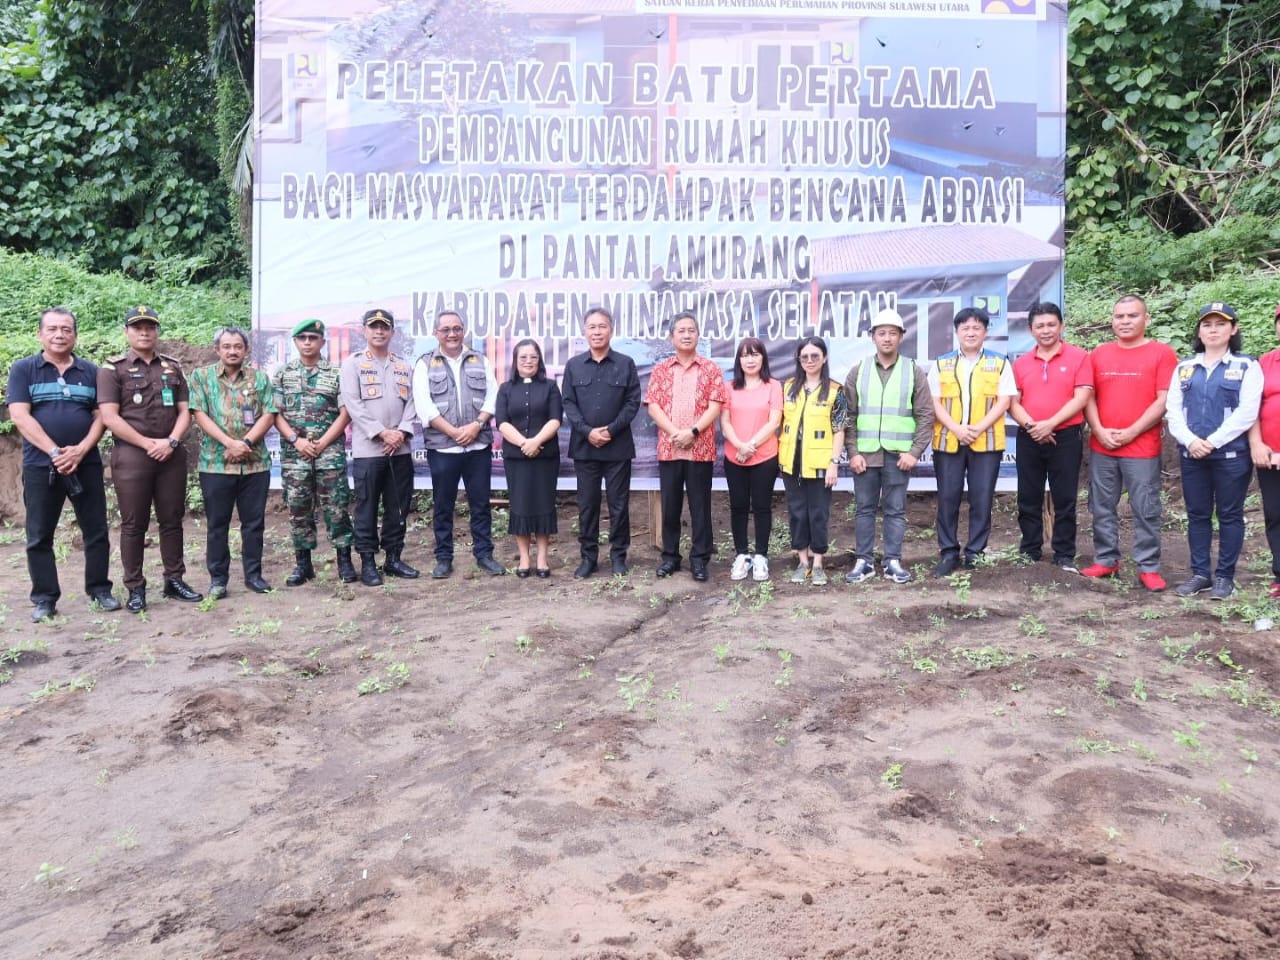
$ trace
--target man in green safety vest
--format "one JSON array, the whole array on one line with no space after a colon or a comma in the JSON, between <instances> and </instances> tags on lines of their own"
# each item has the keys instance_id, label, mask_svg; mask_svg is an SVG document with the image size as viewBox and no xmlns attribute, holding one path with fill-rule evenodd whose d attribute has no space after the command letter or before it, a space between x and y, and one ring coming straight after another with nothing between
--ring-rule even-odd
<instances>
[{"instance_id":1,"label":"man in green safety vest","mask_svg":"<svg viewBox=\"0 0 1280 960\"><path fill-rule=\"evenodd\" d=\"M933 405L925 371L910 358L901 356L899 350L905 331L904 321L896 311L886 308L873 317L871 334L877 352L854 366L844 384L849 406L845 443L854 477L856 563L846 576L847 583L858 583L875 576L876 516L883 511L884 577L900 584L914 579L901 560L906 523L905 504L909 475L930 441L934 422Z\"/></svg>"}]
</instances>

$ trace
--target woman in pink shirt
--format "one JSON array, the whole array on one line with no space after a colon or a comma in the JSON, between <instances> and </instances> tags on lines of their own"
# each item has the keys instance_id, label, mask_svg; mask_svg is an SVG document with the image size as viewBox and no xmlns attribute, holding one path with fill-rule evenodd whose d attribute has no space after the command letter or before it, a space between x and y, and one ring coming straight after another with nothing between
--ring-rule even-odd
<instances>
[{"instance_id":1,"label":"woman in pink shirt","mask_svg":"<svg viewBox=\"0 0 1280 960\"><path fill-rule=\"evenodd\" d=\"M732 531L736 555L731 571L731 580L743 580L750 574L755 581L766 581L770 577L767 555L772 526L772 496L778 472L778 452L777 431L781 422L783 402L781 384L770 376L766 347L760 339L749 337L740 342L734 362L734 376L721 417L721 427L724 438L724 471L729 493ZM755 551L748 553L748 524L752 513L755 519Z\"/></svg>"},{"instance_id":2,"label":"woman in pink shirt","mask_svg":"<svg viewBox=\"0 0 1280 960\"><path fill-rule=\"evenodd\" d=\"M1258 421L1248 431L1252 459L1257 469L1257 476L1262 499L1265 531L1272 557L1272 582L1269 589L1269 597L1280 600L1280 348L1262 355L1258 360L1263 376L1263 391ZM1280 304L1275 313L1277 337L1280 337Z\"/></svg>"}]
</instances>

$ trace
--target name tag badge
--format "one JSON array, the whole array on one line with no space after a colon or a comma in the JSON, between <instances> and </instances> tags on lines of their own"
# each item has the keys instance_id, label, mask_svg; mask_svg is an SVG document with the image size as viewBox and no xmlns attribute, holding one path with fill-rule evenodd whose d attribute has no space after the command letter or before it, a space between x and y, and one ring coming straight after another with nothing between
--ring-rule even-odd
<instances>
[{"instance_id":1,"label":"name tag badge","mask_svg":"<svg viewBox=\"0 0 1280 960\"><path fill-rule=\"evenodd\" d=\"M1225 380L1241 380L1243 376L1244 370L1237 368L1232 368L1225 371Z\"/></svg>"},{"instance_id":2,"label":"name tag badge","mask_svg":"<svg viewBox=\"0 0 1280 960\"><path fill-rule=\"evenodd\" d=\"M172 388L165 387L161 392L162 405L166 407L172 407L175 405L174 392Z\"/></svg>"},{"instance_id":3,"label":"name tag badge","mask_svg":"<svg viewBox=\"0 0 1280 960\"><path fill-rule=\"evenodd\" d=\"M246 405L242 407L242 421L245 426L253 426L256 421L256 419L253 406Z\"/></svg>"}]
</instances>

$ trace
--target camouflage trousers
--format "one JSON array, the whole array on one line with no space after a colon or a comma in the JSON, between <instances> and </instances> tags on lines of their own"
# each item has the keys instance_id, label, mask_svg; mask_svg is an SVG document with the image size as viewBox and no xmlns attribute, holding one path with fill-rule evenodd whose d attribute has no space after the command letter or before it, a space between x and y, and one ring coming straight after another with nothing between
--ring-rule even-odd
<instances>
[{"instance_id":1,"label":"camouflage trousers","mask_svg":"<svg viewBox=\"0 0 1280 960\"><path fill-rule=\"evenodd\" d=\"M282 482L284 501L289 511L292 544L295 551L316 549L317 543L317 509L323 519L331 545L335 548L351 548L353 541L353 529L349 511L350 493L346 468L319 469L286 463L282 467Z\"/></svg>"}]
</instances>

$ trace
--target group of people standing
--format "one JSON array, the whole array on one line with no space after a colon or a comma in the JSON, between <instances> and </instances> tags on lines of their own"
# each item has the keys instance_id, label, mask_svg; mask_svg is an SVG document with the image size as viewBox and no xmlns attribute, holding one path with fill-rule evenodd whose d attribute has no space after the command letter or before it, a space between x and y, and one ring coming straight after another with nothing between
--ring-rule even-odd
<instances>
[{"instance_id":1,"label":"group of people standing","mask_svg":"<svg viewBox=\"0 0 1280 960\"><path fill-rule=\"evenodd\" d=\"M494 557L491 523L491 454L496 428L506 468L519 577L549 577L562 424L567 422L577 487L580 558L574 578L590 578L599 568L601 501L608 498L610 574L628 574L633 421L643 404L656 427L662 517L660 579L682 569L682 514L687 501L690 521L689 573L707 581L712 554L711 487L720 425L734 550L730 579L768 580L773 488L783 476L796 583L825 584L832 494L846 457L853 476L855 561L844 580L854 584L876 576L878 518L883 577L899 584L914 579L902 558L908 478L930 448L937 488L938 578L976 565L986 550L1009 416L1015 422L1021 560L1041 560L1045 485L1053 502L1052 559L1062 570L1091 577L1114 577L1120 566L1118 503L1127 492L1135 524L1133 555L1143 587L1160 591L1160 446L1163 420L1180 447L1192 573L1176 592L1230 597L1244 532L1243 503L1253 464L1257 466L1275 575L1271 595L1280 590L1280 349L1255 360L1241 353L1236 310L1226 303L1209 304L1199 314L1193 356L1179 362L1170 347L1146 337L1147 307L1140 297L1126 296L1112 310L1114 339L1089 352L1063 341L1063 312L1052 302L1032 305L1027 322L1036 347L1013 362L984 347L991 318L980 308L964 308L953 318L957 349L925 364L900 353L907 326L895 310L882 310L870 324L874 350L839 383L831 377L828 346L820 336L802 337L795 349L795 375L782 383L770 374L767 346L754 336L739 342L728 384L717 363L698 352L699 326L692 313L675 316L669 331L674 354L656 363L643 396L635 362L612 348L613 318L601 307L584 317L585 351L567 361L560 386L548 376L540 346L530 338L515 343L509 376L498 384L490 360L467 345L465 320L451 311L437 316L437 347L413 363L390 351L395 319L387 309L371 309L361 317L366 344L337 367L324 360L325 325L309 318L291 330L297 355L270 377L248 365L249 334L230 326L214 336L218 360L187 375L175 358L157 352L160 318L143 305L125 315L127 351L97 366L75 355L76 320L67 308L48 309L40 317L41 352L12 365L6 400L21 436L33 621L54 615L60 594L52 537L68 497L84 536L86 595L103 610L119 610L110 579L104 472L97 442L112 431L111 473L121 514L120 549L129 611L148 607L142 555L152 509L158 522L165 597L190 603L204 598L186 583L182 541L188 467L182 440L193 419L201 432L198 473L207 519L206 563L213 600L229 592L231 516L239 514L244 585L265 594L262 557L270 461L264 438L276 428L295 564L285 585L300 586L316 576L317 515L324 521L340 581L379 586L384 578L420 576L402 557L414 475L409 443L420 426L432 481L436 580L452 575L458 486L466 492L475 565L492 576L508 572ZM1086 421L1090 428L1089 501L1093 519L1094 563L1076 569L1076 496ZM966 490L969 524L962 544L958 525ZM1221 540L1217 564L1211 565L1213 517ZM344 436L351 428L350 486Z\"/></svg>"}]
</instances>

